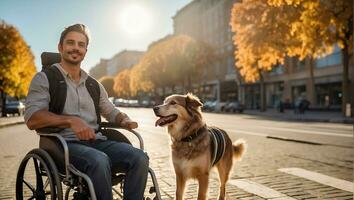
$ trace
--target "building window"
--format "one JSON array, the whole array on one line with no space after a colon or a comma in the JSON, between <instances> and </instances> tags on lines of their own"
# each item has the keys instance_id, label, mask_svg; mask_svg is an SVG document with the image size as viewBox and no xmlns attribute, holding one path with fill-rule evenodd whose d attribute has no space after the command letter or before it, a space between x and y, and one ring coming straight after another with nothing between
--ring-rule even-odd
<instances>
[{"instance_id":1,"label":"building window","mask_svg":"<svg viewBox=\"0 0 354 200\"><path fill-rule=\"evenodd\" d=\"M341 58L341 51L340 49L336 44L333 51L333 53L322 58L317 59L316 62L316 67L319 68L331 66L340 64L342 63Z\"/></svg>"},{"instance_id":2,"label":"building window","mask_svg":"<svg viewBox=\"0 0 354 200\"><path fill-rule=\"evenodd\" d=\"M340 109L340 105L342 104L342 87L341 82L334 82L336 83L331 83L319 84L315 86L316 92L316 101L317 105L327 108L336 108Z\"/></svg>"},{"instance_id":3,"label":"building window","mask_svg":"<svg viewBox=\"0 0 354 200\"><path fill-rule=\"evenodd\" d=\"M299 71L305 69L306 67L306 59L301 60L297 57L295 58L296 60L296 64L294 68L295 68L295 71Z\"/></svg>"},{"instance_id":4,"label":"building window","mask_svg":"<svg viewBox=\"0 0 354 200\"><path fill-rule=\"evenodd\" d=\"M270 72L270 74L275 75L283 74L284 69L284 65L280 64L278 64L274 66Z\"/></svg>"}]
</instances>

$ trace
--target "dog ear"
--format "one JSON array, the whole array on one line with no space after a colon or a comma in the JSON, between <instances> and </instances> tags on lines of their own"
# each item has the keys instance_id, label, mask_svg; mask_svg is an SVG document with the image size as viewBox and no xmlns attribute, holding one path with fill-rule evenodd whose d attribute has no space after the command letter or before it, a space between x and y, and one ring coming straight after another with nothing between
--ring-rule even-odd
<instances>
[{"instance_id":1,"label":"dog ear","mask_svg":"<svg viewBox=\"0 0 354 200\"><path fill-rule=\"evenodd\" d=\"M197 96L194 95L190 93L189 92L186 96L186 106L189 107L197 107L195 108L199 107L203 106L203 105Z\"/></svg>"}]
</instances>

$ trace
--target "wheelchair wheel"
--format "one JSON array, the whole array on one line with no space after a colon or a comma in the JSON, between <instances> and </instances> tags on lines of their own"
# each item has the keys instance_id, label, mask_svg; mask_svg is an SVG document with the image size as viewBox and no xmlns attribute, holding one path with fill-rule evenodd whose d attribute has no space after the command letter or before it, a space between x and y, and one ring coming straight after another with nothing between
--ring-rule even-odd
<instances>
[{"instance_id":1,"label":"wheelchair wheel","mask_svg":"<svg viewBox=\"0 0 354 200\"><path fill-rule=\"evenodd\" d=\"M62 189L60 180L58 175L58 171L53 161L47 152L41 149L32 149L25 157L20 164L19 169L17 174L16 185L16 200L31 199L37 199L41 200L50 199L57 199L62 200Z\"/></svg>"}]
</instances>

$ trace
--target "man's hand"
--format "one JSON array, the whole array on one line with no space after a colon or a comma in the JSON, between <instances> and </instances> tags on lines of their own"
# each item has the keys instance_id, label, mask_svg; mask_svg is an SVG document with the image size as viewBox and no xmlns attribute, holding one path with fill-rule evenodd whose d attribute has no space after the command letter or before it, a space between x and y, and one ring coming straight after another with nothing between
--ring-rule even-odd
<instances>
[{"instance_id":1,"label":"man's hand","mask_svg":"<svg viewBox=\"0 0 354 200\"><path fill-rule=\"evenodd\" d=\"M138 128L138 123L134 121L132 121L132 120L128 118L124 118L121 122L121 124L120 124L123 128L132 129Z\"/></svg>"},{"instance_id":2,"label":"man's hand","mask_svg":"<svg viewBox=\"0 0 354 200\"><path fill-rule=\"evenodd\" d=\"M95 140L95 133L94 131L85 121L78 117L72 116L74 117L70 117L70 127L76 135L79 140Z\"/></svg>"}]
</instances>

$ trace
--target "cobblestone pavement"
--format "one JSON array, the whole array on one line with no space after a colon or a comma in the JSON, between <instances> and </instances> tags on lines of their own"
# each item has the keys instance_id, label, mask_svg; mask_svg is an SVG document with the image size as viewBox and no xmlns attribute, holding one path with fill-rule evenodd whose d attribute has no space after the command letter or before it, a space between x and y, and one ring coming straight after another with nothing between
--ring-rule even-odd
<instances>
[{"instance_id":1,"label":"cobblestone pavement","mask_svg":"<svg viewBox=\"0 0 354 200\"><path fill-rule=\"evenodd\" d=\"M353 182L353 161L354 155L353 148L346 148L333 145L316 145L285 141L275 140L260 136L247 134L238 133L236 127L229 132L231 139L244 138L248 143L248 150L243 160L236 163L233 170L233 174L230 177L231 180L248 180L274 190L293 199L353 199L352 192L347 191L279 171L282 168L292 168L294 167L304 169L351 182ZM173 199L175 195L175 177L172 165L170 160L169 139L164 128L157 127L153 127L155 118L151 117L152 112L144 109L129 109L125 111L139 122L140 126L138 130L143 136L145 143L145 148L149 155L151 168L155 171L163 199ZM33 148L38 147L38 137L34 132L30 131L23 125L17 125L9 127L0 128L0 199L14 199L15 188L15 179L18 166L25 154ZM252 192L240 188L230 183L227 186L227 199L287 199L286 197L278 198L265 198ZM218 192L218 180L216 172L212 172L209 189L209 199L216 199ZM191 180L186 190L185 199L196 199L197 189L197 181ZM215 121L218 116L210 115L208 121ZM314 124L311 128L316 128L316 126L326 126L326 124ZM239 123L249 123L241 117ZM135 145L138 141L129 135ZM224 115L225 118L231 117ZM254 122L259 123L256 119Z\"/></svg>"}]
</instances>

